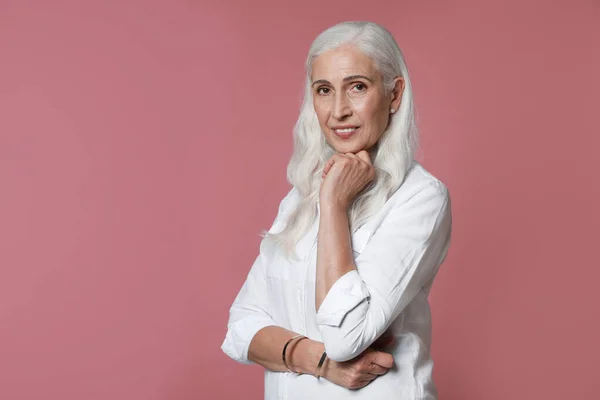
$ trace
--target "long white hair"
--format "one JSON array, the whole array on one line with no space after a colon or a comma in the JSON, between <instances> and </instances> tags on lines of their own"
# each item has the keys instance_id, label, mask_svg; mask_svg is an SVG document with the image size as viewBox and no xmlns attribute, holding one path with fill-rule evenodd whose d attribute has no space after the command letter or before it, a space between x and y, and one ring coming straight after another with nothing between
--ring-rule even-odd
<instances>
[{"instance_id":1,"label":"long white hair","mask_svg":"<svg viewBox=\"0 0 600 400\"><path fill-rule=\"evenodd\" d=\"M354 232L374 214L400 186L412 165L418 143L418 135L415 119L412 90L407 67L402 52L391 34L384 27L372 22L349 21L340 23L325 30L315 39L310 48L305 66L306 76L305 91L298 119L294 128L294 151L287 168L287 179L299 192L300 200L297 206L289 215L284 229L278 233L262 232L262 236L270 238L284 250L287 257L295 256L295 246L313 225L318 213L317 206L324 165L336 152L326 141L317 119L313 104L311 85L312 64L315 58L321 54L344 45L353 45L373 60L377 69L383 78L383 82L387 95L394 89L394 79L400 76L404 78L405 86L398 111L390 116L390 122L378 142L369 152L375 171L375 177L357 196L348 210L350 232Z\"/></svg>"}]
</instances>

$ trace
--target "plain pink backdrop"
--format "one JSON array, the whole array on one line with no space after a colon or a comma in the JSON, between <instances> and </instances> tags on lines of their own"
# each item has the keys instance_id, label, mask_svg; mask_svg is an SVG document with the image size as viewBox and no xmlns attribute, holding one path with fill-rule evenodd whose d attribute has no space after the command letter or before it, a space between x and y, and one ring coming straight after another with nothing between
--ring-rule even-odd
<instances>
[{"instance_id":1,"label":"plain pink backdrop","mask_svg":"<svg viewBox=\"0 0 600 400\"><path fill-rule=\"evenodd\" d=\"M374 20L389 28L404 51L412 76L422 137L421 162L448 185L453 199L454 229L452 248L433 289L435 376L442 400L553 400L597 398L597 380L600 375L599 266L600 215L599 210L600 3L596 1L296 1L14 1L0 0L0 400L112 400L261 399L263 383L261 367L237 365L220 352L230 305L258 251L259 231L270 226L280 200L289 189L284 172L292 150L291 130L297 115L303 79L303 64L310 42L325 28L344 19Z\"/></svg>"}]
</instances>

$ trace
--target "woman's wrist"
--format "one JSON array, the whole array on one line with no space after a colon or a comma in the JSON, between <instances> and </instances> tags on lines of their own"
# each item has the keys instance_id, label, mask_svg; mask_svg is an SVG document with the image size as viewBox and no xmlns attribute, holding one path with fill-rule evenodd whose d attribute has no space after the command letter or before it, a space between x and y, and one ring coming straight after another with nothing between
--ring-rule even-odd
<instances>
[{"instance_id":1,"label":"woman's wrist","mask_svg":"<svg viewBox=\"0 0 600 400\"><path fill-rule=\"evenodd\" d=\"M349 206L348 204L339 201L327 200L320 200L319 205L320 205L320 209L322 213L334 213L332 214L341 213L347 213Z\"/></svg>"},{"instance_id":2,"label":"woman's wrist","mask_svg":"<svg viewBox=\"0 0 600 400\"><path fill-rule=\"evenodd\" d=\"M309 339L305 339L297 343L293 348L290 355L290 366L295 372L303 374L313 374L325 349L323 343L315 341Z\"/></svg>"}]
</instances>

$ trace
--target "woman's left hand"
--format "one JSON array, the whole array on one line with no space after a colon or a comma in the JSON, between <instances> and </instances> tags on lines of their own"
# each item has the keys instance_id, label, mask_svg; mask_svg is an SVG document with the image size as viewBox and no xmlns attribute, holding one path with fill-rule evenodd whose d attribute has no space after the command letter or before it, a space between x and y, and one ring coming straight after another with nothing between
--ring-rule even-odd
<instances>
[{"instance_id":1,"label":"woman's left hand","mask_svg":"<svg viewBox=\"0 0 600 400\"><path fill-rule=\"evenodd\" d=\"M332 156L325 165L323 172L323 179L320 190L320 203L343 207L344 209L348 208L354 199L366 185L374 179L375 175L375 171L370 159L369 152L362 150L356 154L350 153L343 154L339 153Z\"/></svg>"}]
</instances>

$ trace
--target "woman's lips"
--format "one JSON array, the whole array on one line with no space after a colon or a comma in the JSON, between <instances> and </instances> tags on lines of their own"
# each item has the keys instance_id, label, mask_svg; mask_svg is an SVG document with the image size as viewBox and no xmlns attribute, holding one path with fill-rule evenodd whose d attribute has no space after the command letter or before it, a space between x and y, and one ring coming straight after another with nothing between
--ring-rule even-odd
<instances>
[{"instance_id":1,"label":"woman's lips","mask_svg":"<svg viewBox=\"0 0 600 400\"><path fill-rule=\"evenodd\" d=\"M332 129L335 135L343 139L347 139L354 135L360 127L353 127L351 128L336 128Z\"/></svg>"}]
</instances>

